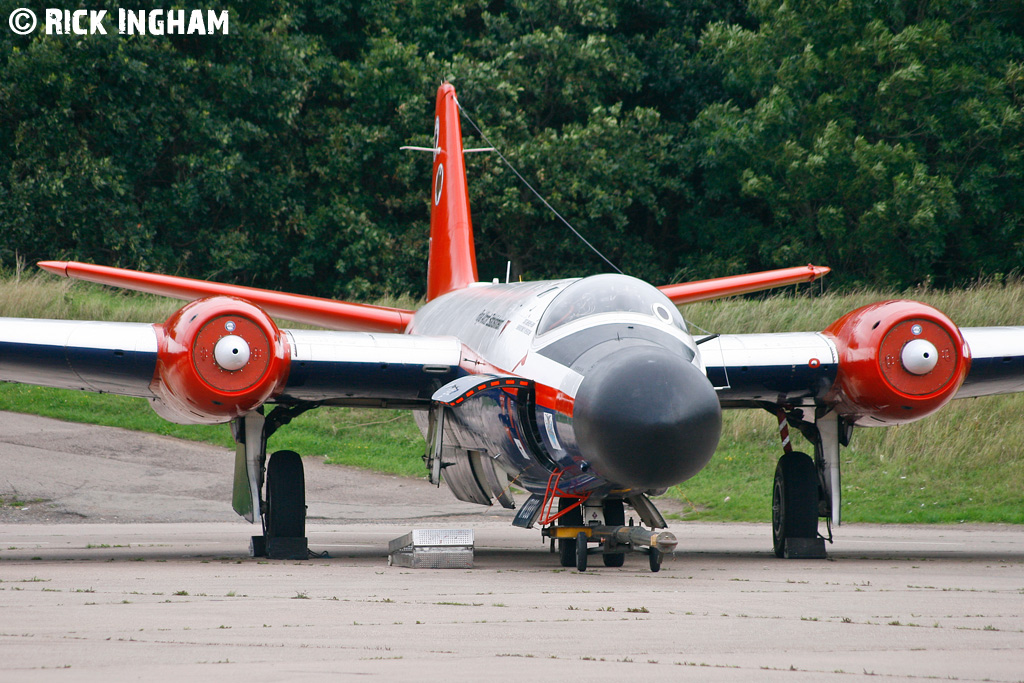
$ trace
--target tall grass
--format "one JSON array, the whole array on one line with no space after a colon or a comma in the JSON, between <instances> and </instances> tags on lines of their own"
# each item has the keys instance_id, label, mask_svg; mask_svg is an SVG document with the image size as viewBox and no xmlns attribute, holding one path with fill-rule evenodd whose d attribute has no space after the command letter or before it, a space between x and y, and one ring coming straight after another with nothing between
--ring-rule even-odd
<instances>
[{"instance_id":1,"label":"tall grass","mask_svg":"<svg viewBox=\"0 0 1024 683\"><path fill-rule=\"evenodd\" d=\"M0 277L0 316L11 317L92 320L106 320L118 322L154 322L166 320L183 302L158 296L114 289L95 284L57 277L37 271L27 271L20 267L12 273Z\"/></svg>"},{"instance_id":2,"label":"tall grass","mask_svg":"<svg viewBox=\"0 0 1024 683\"><path fill-rule=\"evenodd\" d=\"M1024 394L955 401L931 418L900 427L855 430L851 446L842 451L844 519L851 521L898 522L942 522L977 521L1024 523L1024 427ZM843 294L818 294L812 286L756 299L735 299L689 305L682 310L687 319L712 332L766 332L821 329L853 308L888 298L913 298L934 305L964 326L1024 324L1024 283L1013 281L980 283L964 290L892 292L866 290ZM781 450L774 415L752 411L726 411L720 449L706 470L668 494L685 502L685 519L768 521L772 475ZM330 461L405 475L423 475L423 443L408 413L349 409L321 409L305 414L275 435L272 446L325 457ZM149 322L165 319L183 303L154 296L121 292L89 284L19 272L0 279L0 316L69 318ZM231 446L227 427L185 427L169 424L154 415L145 401L0 383L0 409L25 411L67 419L117 425ZM376 303L414 309L417 303L406 298ZM809 446L794 433L797 448L809 450Z\"/></svg>"},{"instance_id":3,"label":"tall grass","mask_svg":"<svg viewBox=\"0 0 1024 683\"><path fill-rule=\"evenodd\" d=\"M82 281L60 278L41 272L29 272L19 268L11 274L0 273L0 316L84 320L103 320L119 322L156 322L165 320L185 303L184 301L143 293L117 289ZM378 305L413 310L423 303L407 295L386 295L371 303ZM278 323L294 328L310 326L282 320Z\"/></svg>"},{"instance_id":4,"label":"tall grass","mask_svg":"<svg viewBox=\"0 0 1024 683\"><path fill-rule=\"evenodd\" d=\"M826 292L819 295L816 284L783 290L777 290L766 296L754 298L735 298L691 304L681 309L687 321L711 332L726 333L765 333L795 331L820 331L849 311L864 305L890 299L913 299L933 306L944 312L962 327L1024 324L1024 280L1013 278L1006 280L986 280L963 289L943 290L920 288L899 292L874 289L864 289L843 293Z\"/></svg>"}]
</instances>

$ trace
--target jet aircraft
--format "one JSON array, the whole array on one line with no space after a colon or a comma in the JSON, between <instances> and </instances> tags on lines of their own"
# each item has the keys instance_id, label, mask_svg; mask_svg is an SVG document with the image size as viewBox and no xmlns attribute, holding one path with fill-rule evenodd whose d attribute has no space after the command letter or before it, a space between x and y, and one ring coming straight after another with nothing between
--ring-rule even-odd
<instances>
[{"instance_id":1,"label":"jet aircraft","mask_svg":"<svg viewBox=\"0 0 1024 683\"><path fill-rule=\"evenodd\" d=\"M437 90L434 131L427 303L416 312L73 262L41 262L40 267L58 275L188 300L167 322L150 324L0 318L0 380L144 397L163 418L182 423L230 423L237 445L232 507L263 531L252 539L252 554L281 558L307 558L303 467L296 452L268 453L268 439L298 414L321 405L411 409L426 441L423 457L431 482L444 481L459 500L512 507L511 483L531 493L512 522L527 529L539 525L563 564L585 571L590 555L601 555L606 566L621 566L629 550L645 553L654 572L677 543L651 498L696 475L712 458L720 437L722 409L759 408L778 416L783 436L791 425L813 443L813 455L793 451L785 438L773 481L772 544L778 557L823 557L826 552L818 521L841 522L840 446L848 444L853 427L895 425L924 418L953 399L1024 390L1024 327L960 328L934 307L908 300L878 302L850 312L819 333L693 335L677 305L816 280L829 268L810 266L657 287L621 273L539 282L478 282L458 101L450 83ZM319 330L279 328L274 317L314 324ZM628 506L642 524L625 524Z\"/></svg>"}]
</instances>

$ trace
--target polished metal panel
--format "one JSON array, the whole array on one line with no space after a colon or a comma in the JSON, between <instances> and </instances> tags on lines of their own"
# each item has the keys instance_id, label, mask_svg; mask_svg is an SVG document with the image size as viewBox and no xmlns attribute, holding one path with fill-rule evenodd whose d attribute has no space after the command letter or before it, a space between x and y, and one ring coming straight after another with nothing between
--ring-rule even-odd
<instances>
[{"instance_id":1,"label":"polished metal panel","mask_svg":"<svg viewBox=\"0 0 1024 683\"><path fill-rule=\"evenodd\" d=\"M0 380L27 383L43 386L84 390L151 398L150 384L154 377L157 359L157 332L152 324L0 318Z\"/></svg>"},{"instance_id":2,"label":"polished metal panel","mask_svg":"<svg viewBox=\"0 0 1024 683\"><path fill-rule=\"evenodd\" d=\"M506 473L499 468L495 467L493 460L487 457L485 452L478 451L470 451L470 461L477 480L483 490L488 491L505 509L515 509L515 504L508 490L510 482Z\"/></svg>"},{"instance_id":3,"label":"polished metal panel","mask_svg":"<svg viewBox=\"0 0 1024 683\"><path fill-rule=\"evenodd\" d=\"M961 328L961 332L970 350L971 364L967 377L954 398L964 398L1024 391L1024 327L986 327L982 328Z\"/></svg>"},{"instance_id":4,"label":"polished metal panel","mask_svg":"<svg viewBox=\"0 0 1024 683\"><path fill-rule=\"evenodd\" d=\"M488 487L480 482L471 462L469 451L446 447L442 448L442 478L458 500L485 505L491 505L491 496L488 492Z\"/></svg>"},{"instance_id":5,"label":"polished metal panel","mask_svg":"<svg viewBox=\"0 0 1024 683\"><path fill-rule=\"evenodd\" d=\"M794 333L722 335L704 342L699 346L709 379L715 387L723 406L729 407L730 402L754 401L798 403L812 403L826 394L834 382L837 370L837 352L831 340L819 332Z\"/></svg>"},{"instance_id":6,"label":"polished metal panel","mask_svg":"<svg viewBox=\"0 0 1024 683\"><path fill-rule=\"evenodd\" d=\"M291 366L286 388L277 401L307 401L337 404L383 401L402 402L392 407L412 407L417 404L428 405L430 397L437 389L463 373L459 368L462 346L455 337L425 337L396 334L303 330L284 330L291 352Z\"/></svg>"},{"instance_id":7,"label":"polished metal panel","mask_svg":"<svg viewBox=\"0 0 1024 683\"><path fill-rule=\"evenodd\" d=\"M258 412L252 411L235 422L236 434L236 456L234 474L232 504L234 510L248 521L258 524L262 519L260 505L260 498L263 480L263 466L266 459L266 440L264 436L265 417Z\"/></svg>"}]
</instances>

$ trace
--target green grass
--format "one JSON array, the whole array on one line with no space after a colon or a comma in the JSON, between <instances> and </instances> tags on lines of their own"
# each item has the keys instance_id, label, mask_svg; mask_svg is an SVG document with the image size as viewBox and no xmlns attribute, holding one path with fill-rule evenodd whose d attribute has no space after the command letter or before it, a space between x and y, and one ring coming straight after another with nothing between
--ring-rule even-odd
<instances>
[{"instance_id":1,"label":"green grass","mask_svg":"<svg viewBox=\"0 0 1024 683\"><path fill-rule=\"evenodd\" d=\"M302 415L276 433L270 443L272 450L293 450L307 456L320 456L330 463L360 467L402 476L419 476L425 474L425 467L421 459L424 450L423 441L409 412L345 408L321 408ZM83 392L0 382L0 410L28 413L69 421L126 428L233 448L234 444L228 425L180 425L168 422L156 415L144 399Z\"/></svg>"},{"instance_id":2,"label":"green grass","mask_svg":"<svg viewBox=\"0 0 1024 683\"><path fill-rule=\"evenodd\" d=\"M1024 522L1024 430L1020 425L1024 410L1024 394L953 402L934 417L909 425L884 429L856 429L851 447L842 450L844 520L879 522ZM682 310L687 319L712 332L765 332L821 329L856 306L889 298L913 298L933 304L964 326L1018 324L1024 322L1024 283L987 282L968 289L946 292L923 290L904 293L873 291L820 295L791 291L764 299L736 299L690 305ZM762 411L727 411L719 453L702 473L667 493L686 502L685 519L768 521L772 476L780 450L775 417ZM273 436L272 450L287 449L339 463L405 476L424 476L423 442L408 412L333 408L323 408L304 414ZM118 292L97 286L19 273L0 281L0 315L156 322L167 318L182 303L152 296ZM145 400L0 383L0 409L38 414L67 420L123 427L233 447L228 426L183 426L166 422L153 413ZM797 449L809 450L809 446L791 429ZM407 299L385 303L410 308L416 305Z\"/></svg>"},{"instance_id":3,"label":"green grass","mask_svg":"<svg viewBox=\"0 0 1024 683\"><path fill-rule=\"evenodd\" d=\"M850 447L842 449L843 492L843 519L848 522L929 523L988 522L1024 523L1024 431L1020 427L1020 416L1024 414L1024 394L952 402L936 415L912 424L886 428L856 429ZM684 519L735 521L769 521L774 466L781 452L775 416L763 411L729 411L725 414L723 434L719 449L709 465L695 477L667 493L687 503ZM794 430L789 430L796 449L812 453L812 447Z\"/></svg>"}]
</instances>

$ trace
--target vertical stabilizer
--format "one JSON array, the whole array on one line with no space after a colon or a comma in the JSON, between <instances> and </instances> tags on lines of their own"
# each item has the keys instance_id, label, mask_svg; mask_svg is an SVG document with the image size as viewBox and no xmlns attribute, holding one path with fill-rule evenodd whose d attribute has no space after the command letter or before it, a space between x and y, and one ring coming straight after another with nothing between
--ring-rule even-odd
<instances>
[{"instance_id":1,"label":"vertical stabilizer","mask_svg":"<svg viewBox=\"0 0 1024 683\"><path fill-rule=\"evenodd\" d=\"M434 155L427 299L431 300L448 292L466 287L478 280L461 134L460 120L455 90L451 84L445 83L437 90Z\"/></svg>"}]
</instances>

